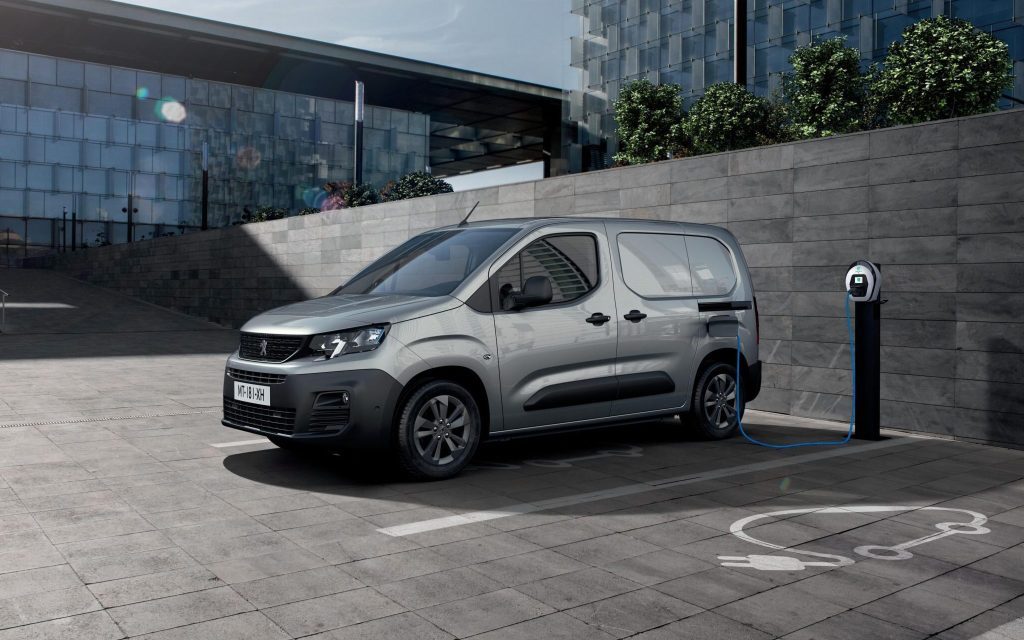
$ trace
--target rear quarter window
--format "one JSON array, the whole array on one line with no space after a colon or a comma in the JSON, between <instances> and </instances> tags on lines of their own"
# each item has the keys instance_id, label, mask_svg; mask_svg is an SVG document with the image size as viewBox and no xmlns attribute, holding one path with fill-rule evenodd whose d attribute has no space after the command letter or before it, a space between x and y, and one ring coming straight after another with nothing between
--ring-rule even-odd
<instances>
[{"instance_id":1,"label":"rear quarter window","mask_svg":"<svg viewBox=\"0 0 1024 640\"><path fill-rule=\"evenodd\" d=\"M732 257L728 249L720 242L713 238L701 236L686 236L686 242L692 285L694 294L704 296L725 295L731 292L736 284L737 278Z\"/></svg>"}]
</instances>

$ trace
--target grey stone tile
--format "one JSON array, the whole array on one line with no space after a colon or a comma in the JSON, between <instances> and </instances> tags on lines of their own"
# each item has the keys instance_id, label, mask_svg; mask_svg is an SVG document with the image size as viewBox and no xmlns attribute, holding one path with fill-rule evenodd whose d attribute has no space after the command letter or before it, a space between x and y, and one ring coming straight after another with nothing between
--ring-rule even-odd
<instances>
[{"instance_id":1,"label":"grey stone tile","mask_svg":"<svg viewBox=\"0 0 1024 640\"><path fill-rule=\"evenodd\" d=\"M70 561L72 566L86 584L173 570L188 567L193 567L197 564L190 556L180 549L174 547L170 548L145 551L125 555L94 557Z\"/></svg>"},{"instance_id":2,"label":"grey stone tile","mask_svg":"<svg viewBox=\"0 0 1024 640\"><path fill-rule=\"evenodd\" d=\"M965 621L983 612L987 608L958 598L951 598L926 590L920 586L914 586L858 608L858 612L924 633L936 633Z\"/></svg>"},{"instance_id":3,"label":"grey stone tile","mask_svg":"<svg viewBox=\"0 0 1024 640\"><path fill-rule=\"evenodd\" d=\"M561 554L593 566L601 566L627 558L660 550L658 546L626 535L617 533L557 547L555 550Z\"/></svg>"},{"instance_id":4,"label":"grey stone tile","mask_svg":"<svg viewBox=\"0 0 1024 640\"><path fill-rule=\"evenodd\" d=\"M785 640L818 640L822 638L828 638L832 640L860 640L864 638L885 638L893 640L916 640L926 637L925 634L854 611L847 611L830 618L784 636Z\"/></svg>"},{"instance_id":5,"label":"grey stone tile","mask_svg":"<svg viewBox=\"0 0 1024 640\"><path fill-rule=\"evenodd\" d=\"M604 569L629 580L647 586L657 584L709 569L712 565L697 559L669 550L662 550L617 561L604 565Z\"/></svg>"},{"instance_id":6,"label":"grey stone tile","mask_svg":"<svg viewBox=\"0 0 1024 640\"><path fill-rule=\"evenodd\" d=\"M560 610L569 608L617 595L640 588L640 585L601 569L594 568L561 575L516 587L519 591Z\"/></svg>"},{"instance_id":7,"label":"grey stone tile","mask_svg":"<svg viewBox=\"0 0 1024 640\"><path fill-rule=\"evenodd\" d=\"M379 586L377 590L384 595L408 609L416 610L499 590L506 586L466 567L412 578Z\"/></svg>"},{"instance_id":8,"label":"grey stone tile","mask_svg":"<svg viewBox=\"0 0 1024 640\"><path fill-rule=\"evenodd\" d=\"M263 611L267 616L288 633L294 636L306 635L351 625L404 612L403 608L371 589L366 588L302 601L271 608Z\"/></svg>"},{"instance_id":9,"label":"grey stone tile","mask_svg":"<svg viewBox=\"0 0 1024 640\"><path fill-rule=\"evenodd\" d=\"M702 612L701 608L651 589L643 589L612 597L602 601L567 610L566 613L605 633L617 637L624 637L665 625Z\"/></svg>"},{"instance_id":10,"label":"grey stone tile","mask_svg":"<svg viewBox=\"0 0 1024 640\"><path fill-rule=\"evenodd\" d=\"M102 611L94 612L37 623L0 631L0 640L55 640L67 638L72 638L76 640L116 640L124 637L123 633L111 619L107 613Z\"/></svg>"},{"instance_id":11,"label":"grey stone tile","mask_svg":"<svg viewBox=\"0 0 1024 640\"><path fill-rule=\"evenodd\" d=\"M198 567L191 567L183 569L95 583L88 588L104 607L114 607L219 587L224 584L209 571Z\"/></svg>"},{"instance_id":12,"label":"grey stone tile","mask_svg":"<svg viewBox=\"0 0 1024 640\"><path fill-rule=\"evenodd\" d=\"M218 577L228 583L248 582L265 578L324 566L328 563L318 555L303 549L291 549L252 557L225 561L211 564L206 567Z\"/></svg>"},{"instance_id":13,"label":"grey stone tile","mask_svg":"<svg viewBox=\"0 0 1024 640\"><path fill-rule=\"evenodd\" d=\"M722 567L716 567L667 582L656 585L656 589L663 592L706 609L712 609L770 589L775 586L761 578L742 572Z\"/></svg>"},{"instance_id":14,"label":"grey stone tile","mask_svg":"<svg viewBox=\"0 0 1024 640\"><path fill-rule=\"evenodd\" d=\"M421 610L418 614L440 628L458 637L464 637L482 633L542 616L554 612L551 607L514 589L505 589Z\"/></svg>"},{"instance_id":15,"label":"grey stone tile","mask_svg":"<svg viewBox=\"0 0 1024 640\"><path fill-rule=\"evenodd\" d=\"M805 166L794 170L793 191L800 192L839 189L867 186L869 182L869 169L873 168L873 163L865 161L847 162L836 164L825 164Z\"/></svg>"},{"instance_id":16,"label":"grey stone tile","mask_svg":"<svg viewBox=\"0 0 1024 640\"><path fill-rule=\"evenodd\" d=\"M372 586L396 581L449 569L465 564L458 559L452 559L441 555L429 549L419 549L355 562L345 565L345 571L365 584Z\"/></svg>"},{"instance_id":17,"label":"grey stone tile","mask_svg":"<svg viewBox=\"0 0 1024 640\"><path fill-rule=\"evenodd\" d=\"M800 142L792 145L793 151L793 166L799 167L866 160L869 156L869 136L861 135L848 135L846 136L836 136Z\"/></svg>"},{"instance_id":18,"label":"grey stone tile","mask_svg":"<svg viewBox=\"0 0 1024 640\"><path fill-rule=\"evenodd\" d=\"M961 205L970 205L990 203L1017 203L1021 201L1020 190L1020 185L1024 179L1024 172L1017 172L1013 173L1006 173L965 177L959 179L958 200Z\"/></svg>"},{"instance_id":19,"label":"grey stone tile","mask_svg":"<svg viewBox=\"0 0 1024 640\"><path fill-rule=\"evenodd\" d=\"M219 640L282 640L290 637L260 612L249 612L231 616L184 626L144 635L139 637L145 640L192 640L198 638L215 638Z\"/></svg>"},{"instance_id":20,"label":"grey stone tile","mask_svg":"<svg viewBox=\"0 0 1024 640\"><path fill-rule=\"evenodd\" d=\"M556 576L586 569L586 565L550 550L543 550L472 565L472 569L507 586L513 586L535 582Z\"/></svg>"},{"instance_id":21,"label":"grey stone tile","mask_svg":"<svg viewBox=\"0 0 1024 640\"><path fill-rule=\"evenodd\" d=\"M310 640L405 640L410 637L419 640L447 640L454 637L413 613L402 613L310 636Z\"/></svg>"},{"instance_id":22,"label":"grey stone tile","mask_svg":"<svg viewBox=\"0 0 1024 640\"><path fill-rule=\"evenodd\" d=\"M714 612L777 636L783 635L845 611L847 607L834 604L795 590L794 586L790 585L769 590L717 608Z\"/></svg>"},{"instance_id":23,"label":"grey stone tile","mask_svg":"<svg viewBox=\"0 0 1024 640\"><path fill-rule=\"evenodd\" d=\"M958 139L958 121L950 121L904 126L869 132L871 158L878 158L908 154L919 154L956 148Z\"/></svg>"},{"instance_id":24,"label":"grey stone tile","mask_svg":"<svg viewBox=\"0 0 1024 640\"><path fill-rule=\"evenodd\" d=\"M252 611L253 607L228 587L219 587L208 590L189 593L112 608L106 610L113 620L129 635L141 635L184 625L228 616L247 611Z\"/></svg>"},{"instance_id":25,"label":"grey stone tile","mask_svg":"<svg viewBox=\"0 0 1024 640\"><path fill-rule=\"evenodd\" d=\"M705 640L711 638L728 638L732 640L765 640L774 637L764 632L711 611L707 611L684 619L661 628L633 636L639 640Z\"/></svg>"},{"instance_id":26,"label":"grey stone tile","mask_svg":"<svg viewBox=\"0 0 1024 640\"><path fill-rule=\"evenodd\" d=\"M0 600L0 628L10 628L97 611L102 608L86 587L80 585L74 587L20 595Z\"/></svg>"},{"instance_id":27,"label":"grey stone tile","mask_svg":"<svg viewBox=\"0 0 1024 640\"><path fill-rule=\"evenodd\" d=\"M361 588L366 586L347 574L340 567L326 566L247 582L235 583L233 589L252 604L261 609Z\"/></svg>"}]
</instances>

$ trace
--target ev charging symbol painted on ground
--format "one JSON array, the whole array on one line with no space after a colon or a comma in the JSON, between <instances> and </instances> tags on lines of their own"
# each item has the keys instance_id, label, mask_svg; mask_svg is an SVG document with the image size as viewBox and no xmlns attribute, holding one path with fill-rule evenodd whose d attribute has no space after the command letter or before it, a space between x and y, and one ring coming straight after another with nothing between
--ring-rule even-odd
<instances>
[{"instance_id":1,"label":"ev charging symbol painted on ground","mask_svg":"<svg viewBox=\"0 0 1024 640\"><path fill-rule=\"evenodd\" d=\"M892 546L868 545L856 547L853 552L866 558L881 560L907 560L914 556L908 549L959 534L976 535L991 533L985 525L988 519L984 514L964 509L936 507L892 506L848 506L844 507L793 509L777 511L747 517L734 522L729 529L732 534L747 542L772 549L816 559L809 560L788 556L760 555L754 554L746 556L718 556L724 567L750 568L766 571L783 571L802 570L808 567L839 567L855 564L855 559L846 556L794 549L756 538L744 530L748 525L767 518L813 513L822 514L878 513L908 511L931 511L962 514L973 518L968 522L940 522L935 525L937 532Z\"/></svg>"}]
</instances>

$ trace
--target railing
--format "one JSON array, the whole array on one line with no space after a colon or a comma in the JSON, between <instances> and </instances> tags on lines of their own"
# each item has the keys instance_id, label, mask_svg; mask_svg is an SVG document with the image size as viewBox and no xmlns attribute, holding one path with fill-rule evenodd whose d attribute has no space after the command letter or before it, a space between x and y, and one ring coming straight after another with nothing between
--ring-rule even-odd
<instances>
[{"instance_id":1,"label":"railing","mask_svg":"<svg viewBox=\"0 0 1024 640\"><path fill-rule=\"evenodd\" d=\"M3 333L5 329L6 299L9 294L1 289L0 292L0 333Z\"/></svg>"}]
</instances>

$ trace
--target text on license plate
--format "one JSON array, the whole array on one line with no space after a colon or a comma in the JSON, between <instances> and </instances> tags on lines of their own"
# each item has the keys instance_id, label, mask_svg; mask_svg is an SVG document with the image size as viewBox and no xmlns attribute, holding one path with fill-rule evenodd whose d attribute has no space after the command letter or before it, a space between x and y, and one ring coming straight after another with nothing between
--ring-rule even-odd
<instances>
[{"instance_id":1,"label":"text on license plate","mask_svg":"<svg viewBox=\"0 0 1024 640\"><path fill-rule=\"evenodd\" d=\"M235 381L234 384L234 399L238 401L270 406L270 388L267 386L256 385Z\"/></svg>"}]
</instances>

